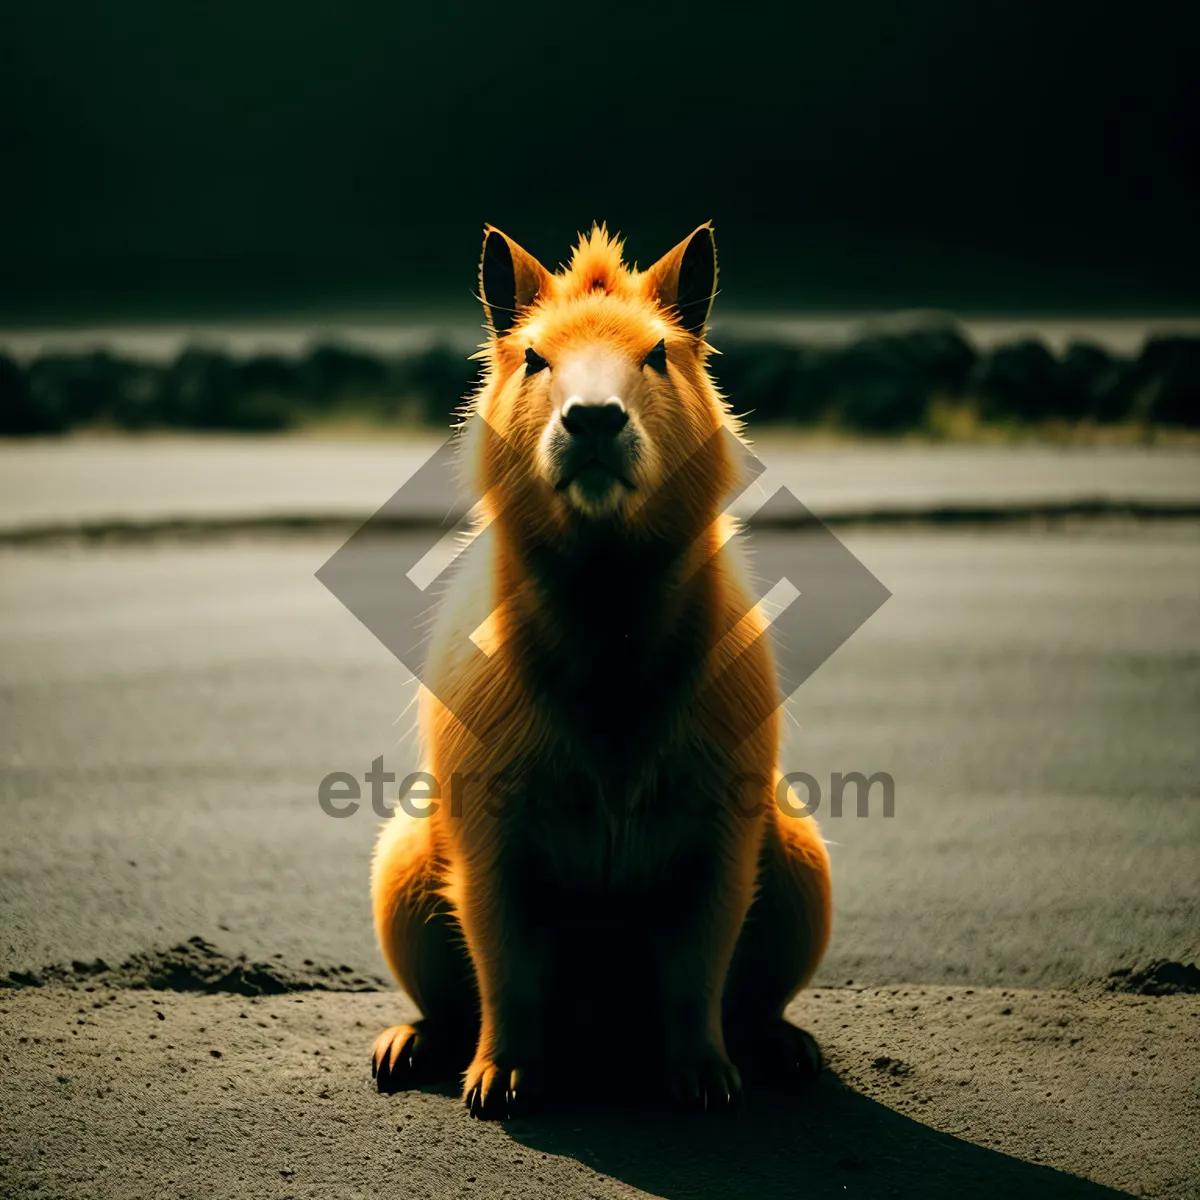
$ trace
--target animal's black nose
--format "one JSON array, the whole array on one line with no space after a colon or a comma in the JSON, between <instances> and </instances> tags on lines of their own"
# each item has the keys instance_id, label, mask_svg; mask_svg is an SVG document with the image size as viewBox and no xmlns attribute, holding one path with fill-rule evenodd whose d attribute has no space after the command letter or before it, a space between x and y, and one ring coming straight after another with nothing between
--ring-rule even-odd
<instances>
[{"instance_id":1,"label":"animal's black nose","mask_svg":"<svg viewBox=\"0 0 1200 1200\"><path fill-rule=\"evenodd\" d=\"M561 419L564 427L573 436L589 436L595 438L614 438L628 423L628 415L622 403L614 399L597 403L571 400L564 406Z\"/></svg>"}]
</instances>

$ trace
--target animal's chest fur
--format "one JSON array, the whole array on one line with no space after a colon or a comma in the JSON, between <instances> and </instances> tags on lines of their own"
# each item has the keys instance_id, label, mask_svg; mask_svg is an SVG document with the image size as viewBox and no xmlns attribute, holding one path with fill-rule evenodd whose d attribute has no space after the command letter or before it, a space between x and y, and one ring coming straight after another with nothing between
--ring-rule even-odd
<instances>
[{"instance_id":1,"label":"animal's chest fur","mask_svg":"<svg viewBox=\"0 0 1200 1200\"><path fill-rule=\"evenodd\" d=\"M676 747L680 724L706 664L712 597L678 580L678 564L663 552L621 553L594 550L578 562L543 570L533 588L534 604L515 631L527 692L554 753L596 776L603 799L625 810L631 790L667 786L684 762Z\"/></svg>"},{"instance_id":2,"label":"animal's chest fur","mask_svg":"<svg viewBox=\"0 0 1200 1200\"><path fill-rule=\"evenodd\" d=\"M581 560L543 564L527 608L513 628L534 737L513 766L507 810L515 819L508 845L512 883L536 897L540 912L562 926L617 926L638 922L701 882L721 849L720 804L728 770L713 762L695 725L695 695L706 668L713 595L680 583L673 560L594 547Z\"/></svg>"},{"instance_id":3,"label":"animal's chest fur","mask_svg":"<svg viewBox=\"0 0 1200 1200\"><path fill-rule=\"evenodd\" d=\"M565 773L557 769L533 770L526 780L522 819L528 826L523 840L542 860L544 873L557 877L564 888L610 891L640 891L662 874L675 856L698 839L704 823L693 809L700 791L684 764L667 760L646 771L640 778L625 780L593 774L584 769Z\"/></svg>"},{"instance_id":4,"label":"animal's chest fur","mask_svg":"<svg viewBox=\"0 0 1200 1200\"><path fill-rule=\"evenodd\" d=\"M636 936L692 910L708 890L723 853L719 803L720 781L709 778L683 746L643 763L639 775L622 778L616 771L591 771L582 762L572 771L552 756L529 764L514 780L511 834L503 839L506 849L505 888L519 905L524 897L529 920L565 944L589 944L620 933Z\"/></svg>"}]
</instances>

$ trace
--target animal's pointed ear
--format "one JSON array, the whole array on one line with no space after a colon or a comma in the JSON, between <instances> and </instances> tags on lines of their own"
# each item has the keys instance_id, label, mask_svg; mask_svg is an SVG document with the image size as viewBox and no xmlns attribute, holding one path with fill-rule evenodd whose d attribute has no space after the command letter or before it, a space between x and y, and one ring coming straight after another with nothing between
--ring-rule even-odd
<instances>
[{"instance_id":1,"label":"animal's pointed ear","mask_svg":"<svg viewBox=\"0 0 1200 1200\"><path fill-rule=\"evenodd\" d=\"M711 223L707 222L698 228L663 257L646 272L646 285L650 296L657 299L664 307L675 312L686 330L702 337L710 313L717 286L717 261Z\"/></svg>"},{"instance_id":2,"label":"animal's pointed ear","mask_svg":"<svg viewBox=\"0 0 1200 1200\"><path fill-rule=\"evenodd\" d=\"M493 331L499 336L504 335L516 322L522 310L534 302L543 290L550 276L538 260L496 228L486 225L480 272L480 296Z\"/></svg>"}]
</instances>

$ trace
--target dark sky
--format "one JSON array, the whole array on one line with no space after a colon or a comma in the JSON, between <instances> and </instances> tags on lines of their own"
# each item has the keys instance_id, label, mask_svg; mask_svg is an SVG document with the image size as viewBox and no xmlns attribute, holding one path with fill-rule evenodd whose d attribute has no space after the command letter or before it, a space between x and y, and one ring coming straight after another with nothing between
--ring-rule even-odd
<instances>
[{"instance_id":1,"label":"dark sky","mask_svg":"<svg viewBox=\"0 0 1200 1200\"><path fill-rule=\"evenodd\" d=\"M1114 5L990 0L848 0L818 5L657 4L642 9L525 0L517 7L332 0L26 0L6 12L0 62L0 311L8 318L296 307L396 301L437 306L467 302L484 220L494 222L552 264L564 255L574 232L600 217L628 234L630 253L646 264L702 220L714 217L729 300L810 309L937 305L968 310L1168 311L1200 307L1200 81L1195 0Z\"/></svg>"}]
</instances>

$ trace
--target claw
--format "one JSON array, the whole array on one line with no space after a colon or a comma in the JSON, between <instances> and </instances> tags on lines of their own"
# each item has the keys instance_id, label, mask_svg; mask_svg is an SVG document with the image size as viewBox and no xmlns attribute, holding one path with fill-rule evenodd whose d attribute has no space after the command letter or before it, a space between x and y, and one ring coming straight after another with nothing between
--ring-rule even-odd
<instances>
[{"instance_id":1,"label":"claw","mask_svg":"<svg viewBox=\"0 0 1200 1200\"><path fill-rule=\"evenodd\" d=\"M536 1105L541 1095L540 1065L528 1062L523 1066L510 1066L508 1060L499 1062L484 1059L476 1062L468 1071L464 1083L463 1100L472 1117L483 1120L506 1120L528 1115Z\"/></svg>"},{"instance_id":2,"label":"claw","mask_svg":"<svg viewBox=\"0 0 1200 1200\"><path fill-rule=\"evenodd\" d=\"M716 1051L700 1052L695 1058L677 1061L672 1069L671 1092L676 1105L686 1109L716 1116L733 1113L740 1107L742 1095L740 1074L735 1066Z\"/></svg>"},{"instance_id":3,"label":"claw","mask_svg":"<svg viewBox=\"0 0 1200 1200\"><path fill-rule=\"evenodd\" d=\"M375 1041L372 1056L372 1076L379 1092L394 1092L409 1088L420 1082L438 1080L454 1074L457 1053L456 1030L446 1030L423 1020L411 1025L397 1025L384 1030Z\"/></svg>"}]
</instances>

